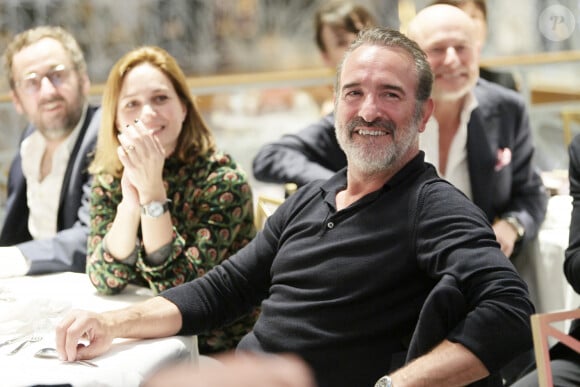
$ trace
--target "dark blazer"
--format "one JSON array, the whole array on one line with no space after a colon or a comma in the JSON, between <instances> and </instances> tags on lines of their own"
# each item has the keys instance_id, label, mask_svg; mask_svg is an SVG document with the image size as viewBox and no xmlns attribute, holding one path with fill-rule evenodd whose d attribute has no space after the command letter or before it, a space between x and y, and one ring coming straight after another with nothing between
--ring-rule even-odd
<instances>
[{"instance_id":1,"label":"dark blazer","mask_svg":"<svg viewBox=\"0 0 580 387\"><path fill-rule=\"evenodd\" d=\"M0 246L16 246L22 251L23 255L30 260L31 266L28 274L67 271L85 272L86 254L89 220L88 206L83 206L83 201L88 199L88 190L90 189L90 177L88 170L89 158L95 148L100 119L100 111L97 107L89 106L85 119L70 157L65 174L61 191L57 222L57 234L53 238L33 241L28 229L29 210L26 197L27 186L22 169L20 152L18 151L11 165L8 178L8 193L4 223L0 236ZM29 124L24 133L21 141L34 132L35 128ZM83 200L84 192L87 196Z\"/></svg>"},{"instance_id":2,"label":"dark blazer","mask_svg":"<svg viewBox=\"0 0 580 387\"><path fill-rule=\"evenodd\" d=\"M312 181L320 179L326 180L347 165L347 160L336 139L334 124L334 114L330 113L318 121L296 133L284 135L280 140L263 145L253 159L253 173L255 178L261 181L276 183L295 183L300 187Z\"/></svg>"},{"instance_id":3,"label":"dark blazer","mask_svg":"<svg viewBox=\"0 0 580 387\"><path fill-rule=\"evenodd\" d=\"M580 199L580 135L576 135L573 139L568 148L569 160L569 171L570 193L572 197L573 203L569 233L569 244L565 252L564 271L567 280L576 292L580 294L580 205L578 204ZM560 363L557 368L552 367L554 383L566 381L566 385L578 385L578 375L580 375L580 354L559 341L555 345L550 348L550 357L553 365L553 360L564 359L569 361L565 363ZM537 371L535 362L531 362L526 372L531 372L512 385L520 387L537 386ZM576 339L580 339L580 319L575 319L570 326L569 334Z\"/></svg>"},{"instance_id":4,"label":"dark blazer","mask_svg":"<svg viewBox=\"0 0 580 387\"><path fill-rule=\"evenodd\" d=\"M535 239L546 212L548 197L538 172L533 165L533 157L534 149L528 115L523 98L516 92L484 80L480 79L474 89L479 105L473 112L468 125L467 151L470 177L474 203L484 211L491 223L496 218L510 214L515 215L525 228L525 240ZM314 124L297 133L283 136L280 140L263 146L253 160L253 173L257 180L280 183L295 182L299 187L315 179L325 179L346 165L346 158L339 146L335 135L334 118L332 113ZM511 160L505 165L498 165L498 150L507 150L511 153Z\"/></svg>"},{"instance_id":5,"label":"dark blazer","mask_svg":"<svg viewBox=\"0 0 580 387\"><path fill-rule=\"evenodd\" d=\"M570 193L573 204L569 232L569 244L565 252L564 272L567 280L576 292L580 294L580 135L576 135L573 139L569 147L569 173Z\"/></svg>"},{"instance_id":6,"label":"dark blazer","mask_svg":"<svg viewBox=\"0 0 580 387\"><path fill-rule=\"evenodd\" d=\"M576 292L580 294L580 194L580 135L576 135L573 139L569 147L569 172L570 194L573 200L573 206L569 231L569 245L565 252L564 272L567 280ZM563 344L558 344L552 350L552 358L574 358L580 365L580 355ZM575 320L570 327L570 335L580 340L580 320Z\"/></svg>"},{"instance_id":7,"label":"dark blazer","mask_svg":"<svg viewBox=\"0 0 580 387\"><path fill-rule=\"evenodd\" d=\"M534 148L531 130L524 100L518 93L487 81L480 79L474 91L479 106L472 112L468 125L467 153L473 200L486 214L491 223L497 218L508 214L516 216L525 228L524 240L534 239L537 235L546 213L548 197L539 173L533 164ZM500 162L498 152L510 150L511 158L509 162Z\"/></svg>"},{"instance_id":8,"label":"dark blazer","mask_svg":"<svg viewBox=\"0 0 580 387\"><path fill-rule=\"evenodd\" d=\"M491 82L496 83L512 90L517 91L519 90L518 85L515 78L511 72L507 72L488 69L486 68L480 67L480 78L484 79Z\"/></svg>"}]
</instances>

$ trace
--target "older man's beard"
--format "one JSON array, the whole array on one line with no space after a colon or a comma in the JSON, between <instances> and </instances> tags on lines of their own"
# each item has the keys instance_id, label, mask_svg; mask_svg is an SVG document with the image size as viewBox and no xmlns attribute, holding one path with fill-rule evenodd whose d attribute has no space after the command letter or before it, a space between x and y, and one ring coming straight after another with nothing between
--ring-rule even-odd
<instances>
[{"instance_id":1,"label":"older man's beard","mask_svg":"<svg viewBox=\"0 0 580 387\"><path fill-rule=\"evenodd\" d=\"M476 84L479 76L474 76L464 85L460 88L456 90L445 90L439 86L437 81L433 84L432 95L433 99L437 101L455 101L462 98L470 92Z\"/></svg>"},{"instance_id":2,"label":"older man's beard","mask_svg":"<svg viewBox=\"0 0 580 387\"><path fill-rule=\"evenodd\" d=\"M352 120L344 124L342 128L337 127L337 139L341 147L347 156L349 166L355 168L361 172L368 175L379 173L397 165L398 162L411 146L417 141L418 133L418 120L414 116L406 126L397 128L393 121L384 119L374 121L369 123L360 117L357 117ZM352 140L355 129L367 128L370 130L379 128L387 131L393 140L390 145L382 146L374 146L372 137L367 135L367 141L356 143Z\"/></svg>"},{"instance_id":3,"label":"older man's beard","mask_svg":"<svg viewBox=\"0 0 580 387\"><path fill-rule=\"evenodd\" d=\"M464 86L460 89L451 91L441 90L436 90L434 87L432 94L433 99L437 101L455 101L463 97L470 92L474 85L469 84Z\"/></svg>"}]
</instances>

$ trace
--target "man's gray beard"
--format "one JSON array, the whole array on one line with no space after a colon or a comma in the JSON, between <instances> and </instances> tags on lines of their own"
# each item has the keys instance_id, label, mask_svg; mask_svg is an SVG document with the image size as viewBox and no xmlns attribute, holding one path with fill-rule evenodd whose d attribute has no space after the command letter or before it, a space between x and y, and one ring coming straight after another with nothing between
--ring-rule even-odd
<instances>
[{"instance_id":1,"label":"man's gray beard","mask_svg":"<svg viewBox=\"0 0 580 387\"><path fill-rule=\"evenodd\" d=\"M434 87L432 91L432 96L435 101L455 101L464 97L474 88L477 82L477 78L464 87L456 91L438 92Z\"/></svg>"},{"instance_id":2,"label":"man's gray beard","mask_svg":"<svg viewBox=\"0 0 580 387\"><path fill-rule=\"evenodd\" d=\"M418 120L414 116L407 128L396 128L392 130L393 143L383 149L378 149L371 153L365 147L353 145L350 140L351 134L347 132L347 139L343 138L344 134L338 134L337 139L340 145L347 157L349 167L351 166L365 175L371 175L383 172L397 165L400 158L418 138ZM397 131L404 131L404 135L399 140L398 144L395 139ZM346 132L345 128L341 133Z\"/></svg>"},{"instance_id":3,"label":"man's gray beard","mask_svg":"<svg viewBox=\"0 0 580 387\"><path fill-rule=\"evenodd\" d=\"M354 168L366 175L372 175L383 171L391 166L396 159L397 153L393 144L380 152L374 152L372 154L362 148L349 145L349 150L345 152L349 163Z\"/></svg>"}]
</instances>

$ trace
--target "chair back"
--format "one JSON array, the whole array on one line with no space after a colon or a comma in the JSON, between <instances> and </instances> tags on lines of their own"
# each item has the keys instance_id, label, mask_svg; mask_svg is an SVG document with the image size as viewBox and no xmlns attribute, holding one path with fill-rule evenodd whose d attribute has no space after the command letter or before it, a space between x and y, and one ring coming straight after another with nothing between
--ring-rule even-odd
<instances>
[{"instance_id":1,"label":"chair back","mask_svg":"<svg viewBox=\"0 0 580 387\"><path fill-rule=\"evenodd\" d=\"M549 339L550 337L565 345L580 354L580 341L572 336L551 325L552 323L576 319L580 319L580 309L573 309L575 310L559 311L535 314L531 316L531 321L537 372L539 385L541 387L553 387Z\"/></svg>"},{"instance_id":2,"label":"chair back","mask_svg":"<svg viewBox=\"0 0 580 387\"><path fill-rule=\"evenodd\" d=\"M274 213L274 212L284 201L284 199L272 197L264 195L259 195L257 200L256 209L255 220L255 224L257 231L262 229L267 218Z\"/></svg>"}]
</instances>

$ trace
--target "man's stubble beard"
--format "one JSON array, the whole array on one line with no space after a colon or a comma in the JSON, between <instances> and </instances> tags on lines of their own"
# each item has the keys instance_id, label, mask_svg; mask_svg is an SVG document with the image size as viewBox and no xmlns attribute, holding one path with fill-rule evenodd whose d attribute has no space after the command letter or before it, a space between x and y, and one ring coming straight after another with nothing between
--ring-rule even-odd
<instances>
[{"instance_id":1,"label":"man's stubble beard","mask_svg":"<svg viewBox=\"0 0 580 387\"><path fill-rule=\"evenodd\" d=\"M66 100L60 96L57 100L60 101L64 101L65 105L65 115L55 123L53 122L46 126L43 122L34 123L36 127L47 140L57 140L65 138L73 131L78 124L81 118L86 99L82 92L82 85L79 84L77 92L79 97L75 100L75 105L68 105Z\"/></svg>"}]
</instances>

